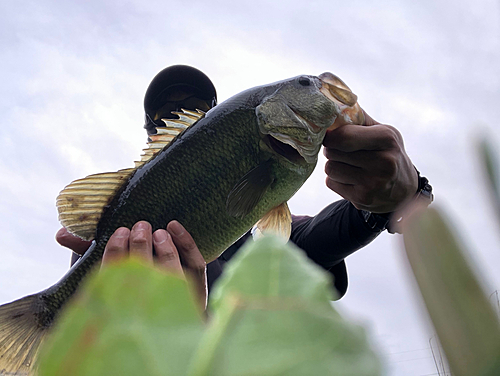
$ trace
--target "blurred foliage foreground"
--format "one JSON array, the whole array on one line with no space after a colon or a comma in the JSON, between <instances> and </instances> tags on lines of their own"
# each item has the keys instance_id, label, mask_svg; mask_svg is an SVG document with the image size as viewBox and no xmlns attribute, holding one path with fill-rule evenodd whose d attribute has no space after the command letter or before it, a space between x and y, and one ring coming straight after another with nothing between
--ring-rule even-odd
<instances>
[{"instance_id":1,"label":"blurred foliage foreground","mask_svg":"<svg viewBox=\"0 0 500 376\"><path fill-rule=\"evenodd\" d=\"M382 375L382 365L368 343L363 329L344 320L331 306L333 291L329 275L309 261L302 251L271 237L248 243L229 265L210 297L210 318L206 321L197 308L184 280L130 261L114 267L109 267L92 277L79 295L66 310L55 331L42 350L39 365L39 375L338 375L346 376ZM421 210L417 209L405 219L404 238L406 253L424 301L454 376L500 376L500 323L496 314L467 260L466 253L439 212L433 209ZM483 145L482 150L493 195L494 207L500 210L498 172L488 147Z\"/></svg>"},{"instance_id":2,"label":"blurred foliage foreground","mask_svg":"<svg viewBox=\"0 0 500 376\"><path fill-rule=\"evenodd\" d=\"M227 268L210 297L210 319L204 320L185 281L132 261L105 268L91 278L75 300L68 306L54 332L42 349L39 365L39 375L306 375L325 375L360 376L381 374L381 363L368 345L363 329L345 321L332 307L333 289L329 275L311 262L301 250L274 237L270 237L247 243Z\"/></svg>"}]
</instances>

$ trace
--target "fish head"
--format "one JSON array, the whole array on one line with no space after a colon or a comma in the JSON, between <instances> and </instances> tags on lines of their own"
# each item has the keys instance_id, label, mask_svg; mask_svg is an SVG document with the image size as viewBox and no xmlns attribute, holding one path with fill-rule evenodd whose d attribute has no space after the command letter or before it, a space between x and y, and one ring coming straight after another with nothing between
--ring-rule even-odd
<instances>
[{"instance_id":1,"label":"fish head","mask_svg":"<svg viewBox=\"0 0 500 376\"><path fill-rule=\"evenodd\" d=\"M293 162L305 161L306 163L313 164L317 163L317 157L327 130L346 124L351 124L357 122L363 114L358 104L356 95L336 76L331 73L324 73L318 77L307 75L300 76L277 83L275 90L262 99L261 103L255 109L259 126L259 130L267 146L279 155Z\"/></svg>"}]
</instances>

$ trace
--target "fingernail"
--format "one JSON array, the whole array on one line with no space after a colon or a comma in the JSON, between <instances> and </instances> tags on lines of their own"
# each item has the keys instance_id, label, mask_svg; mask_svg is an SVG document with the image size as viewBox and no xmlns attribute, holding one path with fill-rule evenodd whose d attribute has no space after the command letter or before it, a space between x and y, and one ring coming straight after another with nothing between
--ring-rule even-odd
<instances>
[{"instance_id":1,"label":"fingernail","mask_svg":"<svg viewBox=\"0 0 500 376\"><path fill-rule=\"evenodd\" d=\"M138 231L140 231L149 230L150 226L149 222L141 221L139 222L138 222L133 226L133 230Z\"/></svg>"},{"instance_id":2,"label":"fingernail","mask_svg":"<svg viewBox=\"0 0 500 376\"><path fill-rule=\"evenodd\" d=\"M185 231L182 225L178 222L174 220L169 223L168 229L173 235L177 236L181 236L184 232Z\"/></svg>"},{"instance_id":3,"label":"fingernail","mask_svg":"<svg viewBox=\"0 0 500 376\"><path fill-rule=\"evenodd\" d=\"M68 234L68 232L66 228L62 227L61 230L60 228L56 234L56 239L61 237L67 236Z\"/></svg>"},{"instance_id":4,"label":"fingernail","mask_svg":"<svg viewBox=\"0 0 500 376\"><path fill-rule=\"evenodd\" d=\"M118 229L115 232L115 237L118 238L123 238L128 236L129 230L126 228L123 227Z\"/></svg>"},{"instance_id":5,"label":"fingernail","mask_svg":"<svg viewBox=\"0 0 500 376\"><path fill-rule=\"evenodd\" d=\"M169 235L167 231L163 230L158 230L153 233L153 239L156 244L159 245L167 241Z\"/></svg>"}]
</instances>

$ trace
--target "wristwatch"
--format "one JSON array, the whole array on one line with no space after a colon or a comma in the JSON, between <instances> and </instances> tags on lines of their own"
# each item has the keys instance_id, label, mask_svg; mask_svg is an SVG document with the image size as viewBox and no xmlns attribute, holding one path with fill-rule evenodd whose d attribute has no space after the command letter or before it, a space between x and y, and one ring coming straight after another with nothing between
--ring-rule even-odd
<instances>
[{"instance_id":1,"label":"wristwatch","mask_svg":"<svg viewBox=\"0 0 500 376\"><path fill-rule=\"evenodd\" d=\"M361 210L361 213L366 223L372 230L381 231L387 229L389 233L401 233L400 224L402 217L394 218L395 212L385 213L374 213L367 211ZM414 202L419 201L424 203L429 206L433 200L432 187L426 177L420 176L420 173L417 169L418 179L418 188L414 198Z\"/></svg>"}]
</instances>

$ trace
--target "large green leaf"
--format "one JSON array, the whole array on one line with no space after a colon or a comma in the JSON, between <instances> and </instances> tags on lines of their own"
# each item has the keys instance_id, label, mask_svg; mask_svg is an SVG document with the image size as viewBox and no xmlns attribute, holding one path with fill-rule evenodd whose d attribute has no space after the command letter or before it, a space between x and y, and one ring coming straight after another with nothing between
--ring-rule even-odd
<instances>
[{"instance_id":1,"label":"large green leaf","mask_svg":"<svg viewBox=\"0 0 500 376\"><path fill-rule=\"evenodd\" d=\"M274 237L267 237L248 244L241 251L241 256L235 259L225 276L217 287L216 296L212 302L215 306L215 316L198 349L190 375L194 376L209 375L337 375L348 376L381 375L381 364L368 344L363 330L345 321L331 306L332 284L326 273L311 262L301 250Z\"/></svg>"},{"instance_id":2,"label":"large green leaf","mask_svg":"<svg viewBox=\"0 0 500 376\"><path fill-rule=\"evenodd\" d=\"M292 244L286 244L279 237L269 236L255 242L251 241L247 242L227 267L210 296L210 307L215 310L223 297L236 293L247 300L262 297L288 297L293 298L300 297L320 303L329 305L335 296L332 287L331 275L315 264L306 256L305 252Z\"/></svg>"},{"instance_id":3,"label":"large green leaf","mask_svg":"<svg viewBox=\"0 0 500 376\"><path fill-rule=\"evenodd\" d=\"M70 306L44 349L40 363L40 376L71 375L184 375L194 349L203 331L203 323L200 312L196 307L185 281L177 277L165 274L135 262L130 261L122 264L105 268L90 280L88 285Z\"/></svg>"},{"instance_id":4,"label":"large green leaf","mask_svg":"<svg viewBox=\"0 0 500 376\"><path fill-rule=\"evenodd\" d=\"M369 347L363 330L348 323L333 312L317 306L303 299L265 298L248 302L242 301L232 298L225 308L221 309L204 337L191 372L190 376L213 375L227 376L248 375L297 375L373 376L381 375L381 364L373 352Z\"/></svg>"},{"instance_id":5,"label":"large green leaf","mask_svg":"<svg viewBox=\"0 0 500 376\"><path fill-rule=\"evenodd\" d=\"M453 373L456 376L500 375L500 325L494 311L466 259L459 243L438 211L431 209L411 215L405 224L404 239L407 256L429 313Z\"/></svg>"}]
</instances>

